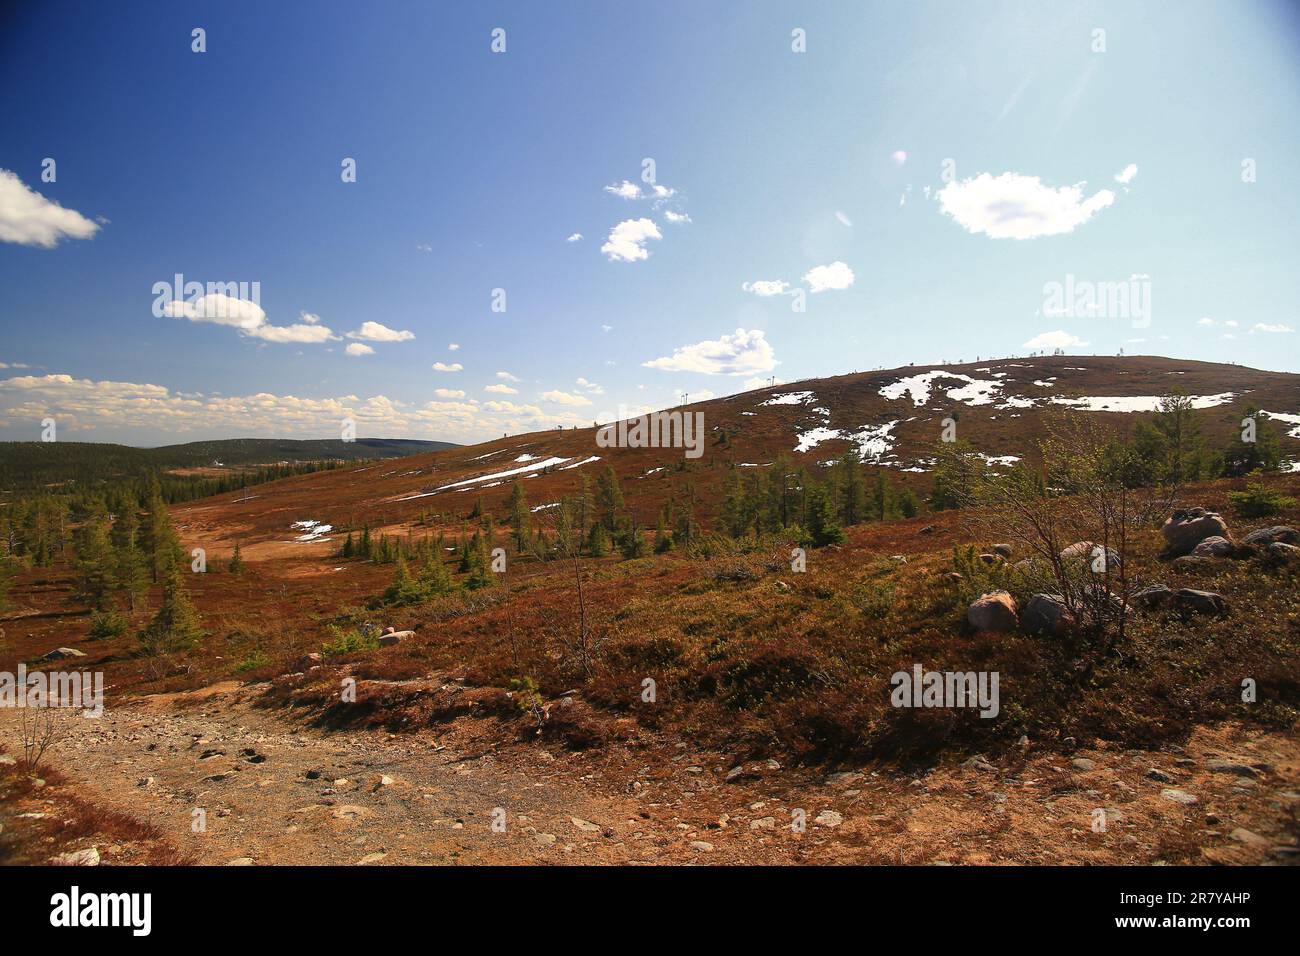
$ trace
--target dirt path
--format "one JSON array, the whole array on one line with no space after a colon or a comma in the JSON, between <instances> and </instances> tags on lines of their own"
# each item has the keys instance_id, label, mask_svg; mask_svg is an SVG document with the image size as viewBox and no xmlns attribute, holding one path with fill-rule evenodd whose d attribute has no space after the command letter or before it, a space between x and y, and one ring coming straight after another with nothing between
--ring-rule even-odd
<instances>
[{"instance_id":1,"label":"dirt path","mask_svg":"<svg viewBox=\"0 0 1300 956\"><path fill-rule=\"evenodd\" d=\"M462 726L397 735L370 730L327 731L291 722L290 714L253 707L261 689L229 682L191 693L147 697L109 707L99 721L72 717L52 762L86 798L147 820L200 864L369 864L930 863L1282 863L1295 861L1300 746L1292 739L1231 726L1198 730L1186 747L1154 753L1100 749L1065 756L1047 750L939 767L919 777L872 767L832 774L784 769L773 760L746 764L739 775L718 755L693 751L687 743L653 740L634 748L554 753L537 744L485 749L482 735ZM13 740L15 712L0 710L0 733ZM1096 808L1107 811L1104 833L1091 828ZM192 832L195 810L203 810L207 828ZM493 826L495 809L504 810L504 832ZM807 824L802 833L790 825L801 813Z\"/></svg>"}]
</instances>

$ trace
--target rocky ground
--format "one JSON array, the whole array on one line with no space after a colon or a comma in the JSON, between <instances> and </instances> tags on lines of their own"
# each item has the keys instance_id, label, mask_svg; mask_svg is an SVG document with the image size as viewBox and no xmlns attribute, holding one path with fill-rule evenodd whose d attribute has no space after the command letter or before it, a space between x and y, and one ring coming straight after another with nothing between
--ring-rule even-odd
<instances>
[{"instance_id":1,"label":"rocky ground","mask_svg":"<svg viewBox=\"0 0 1300 956\"><path fill-rule=\"evenodd\" d=\"M150 826L175 848L174 862L231 865L822 863L826 864L1293 863L1296 859L1300 745L1282 735L1230 725L1197 730L1185 745L1158 752L1110 750L1042 752L1030 741L1000 761L976 758L915 773L867 766L843 772L810 772L765 760L739 766L684 742L645 734L598 751L570 752L533 743L501 743L489 720L461 720L438 732L325 731L255 705L264 688L230 682L187 694L150 696L111 707L99 721L70 716L49 764L64 782L7 792L0 804L0 859L25 862L159 862L128 840L68 822L74 838L51 839L50 818L79 812L65 801L75 794L80 806L118 809ZM15 711L0 711L0 740L14 741ZM1105 831L1094 830L1100 809ZM207 826L194 827L198 809Z\"/></svg>"}]
</instances>

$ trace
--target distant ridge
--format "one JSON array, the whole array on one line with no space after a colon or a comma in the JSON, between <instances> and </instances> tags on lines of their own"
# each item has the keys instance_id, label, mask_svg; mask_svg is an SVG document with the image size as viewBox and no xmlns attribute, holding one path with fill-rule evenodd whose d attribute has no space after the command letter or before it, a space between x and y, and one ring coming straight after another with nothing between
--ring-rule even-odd
<instances>
[{"instance_id":1,"label":"distant ridge","mask_svg":"<svg viewBox=\"0 0 1300 956\"><path fill-rule=\"evenodd\" d=\"M346 443L339 439L294 440L290 439L235 438L142 448L110 443L76 442L0 442L0 490L26 489L69 481L88 483L160 470L212 466L216 461L226 466L245 466L333 459L348 460L394 458L458 447L455 443L406 439L365 438Z\"/></svg>"}]
</instances>

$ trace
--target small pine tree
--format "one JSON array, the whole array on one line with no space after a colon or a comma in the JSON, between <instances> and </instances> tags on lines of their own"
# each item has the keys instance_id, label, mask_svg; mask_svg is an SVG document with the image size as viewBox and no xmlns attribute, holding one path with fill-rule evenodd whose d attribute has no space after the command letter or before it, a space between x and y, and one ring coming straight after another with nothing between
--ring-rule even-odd
<instances>
[{"instance_id":1,"label":"small pine tree","mask_svg":"<svg viewBox=\"0 0 1300 956\"><path fill-rule=\"evenodd\" d=\"M160 572L162 583L162 602L156 615L140 636L141 645L148 655L191 649L197 645L202 636L200 620L183 586L181 562L168 555Z\"/></svg>"},{"instance_id":2,"label":"small pine tree","mask_svg":"<svg viewBox=\"0 0 1300 956\"><path fill-rule=\"evenodd\" d=\"M238 574L242 572L244 568L244 563L242 557L242 551L239 543L237 541L228 565L228 569L231 573Z\"/></svg>"},{"instance_id":3,"label":"small pine tree","mask_svg":"<svg viewBox=\"0 0 1300 956\"><path fill-rule=\"evenodd\" d=\"M817 484L812 487L809 494L808 509L808 530L814 546L819 547L842 542L845 536L836 519L830 496L824 486Z\"/></svg>"},{"instance_id":4,"label":"small pine tree","mask_svg":"<svg viewBox=\"0 0 1300 956\"><path fill-rule=\"evenodd\" d=\"M349 559L355 556L355 545L352 532L349 531L342 547L341 558Z\"/></svg>"},{"instance_id":5,"label":"small pine tree","mask_svg":"<svg viewBox=\"0 0 1300 956\"><path fill-rule=\"evenodd\" d=\"M610 548L610 542L609 535L602 523L598 522L593 524L587 538L587 551L593 557L599 558L608 555Z\"/></svg>"}]
</instances>

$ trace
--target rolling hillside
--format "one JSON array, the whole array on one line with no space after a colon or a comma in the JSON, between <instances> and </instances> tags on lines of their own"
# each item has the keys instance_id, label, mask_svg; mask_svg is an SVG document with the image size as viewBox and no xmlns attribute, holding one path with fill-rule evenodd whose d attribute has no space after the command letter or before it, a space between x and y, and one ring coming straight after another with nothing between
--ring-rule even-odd
<instances>
[{"instance_id":1,"label":"rolling hillside","mask_svg":"<svg viewBox=\"0 0 1300 956\"><path fill-rule=\"evenodd\" d=\"M279 481L249 496L230 493L180 510L180 524L222 535L237 533L245 545L289 541L294 521L400 529L421 516L442 516L436 523L455 528L481 496L487 509L501 514L515 478L522 480L531 506L541 508L578 489L581 480L611 465L620 477L628 506L643 525L651 526L663 502L692 500L698 516L708 523L716 517L726 479L734 469L768 468L782 455L792 465L820 466L855 448L866 465L886 468L897 485L928 491L930 459L946 418L955 420L957 435L997 468L1031 454L1047 416L1065 411L1092 416L1124 428L1175 388L1194 399L1207 443L1219 447L1239 432L1241 419L1252 408L1268 412L1291 468L1300 462L1300 376L1226 365L1147 357L1085 357L1057 356L942 366L913 366L790 383L673 409L703 414L705 438L699 458L687 458L679 448L601 448L595 428L539 432L404 458L399 465L371 465ZM302 545L319 547L331 537L325 533Z\"/></svg>"},{"instance_id":2,"label":"rolling hillside","mask_svg":"<svg viewBox=\"0 0 1300 956\"><path fill-rule=\"evenodd\" d=\"M87 484L114 478L138 476L148 471L208 467L217 462L232 467L338 459L343 460L390 458L458 446L451 443L405 439L359 439L353 442L329 439L309 440L238 438L143 448L108 443L60 442L0 442L0 490L23 490L70 481Z\"/></svg>"}]
</instances>

